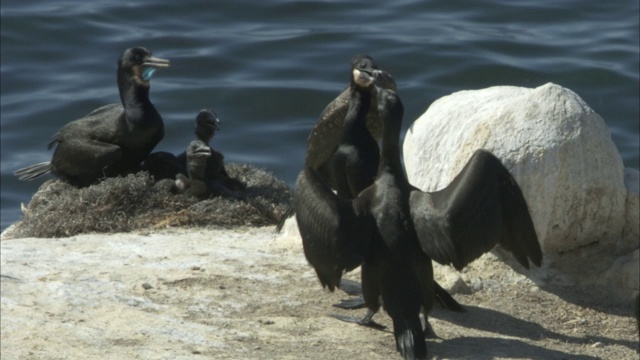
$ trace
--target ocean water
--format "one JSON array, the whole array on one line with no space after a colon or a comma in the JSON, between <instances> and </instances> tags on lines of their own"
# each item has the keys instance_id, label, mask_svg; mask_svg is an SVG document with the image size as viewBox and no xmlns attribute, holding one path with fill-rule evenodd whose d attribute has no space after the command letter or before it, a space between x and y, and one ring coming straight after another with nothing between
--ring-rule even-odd
<instances>
[{"instance_id":1,"label":"ocean water","mask_svg":"<svg viewBox=\"0 0 640 360\"><path fill-rule=\"evenodd\" d=\"M307 136L321 110L348 85L350 59L358 53L368 53L396 79L405 107L404 130L435 100L456 91L502 85L536 87L551 81L576 91L606 121L627 167L639 168L639 2L627 0L608 2L593 0L496 0L436 1L404 0L391 2L255 0L215 1L135 1L112 0L108 2L34 0L3 2L1 8L1 229L20 219L20 203L27 203L44 180L20 182L11 173L22 166L51 159L46 145L58 128L102 105L119 101L115 79L117 58L126 47L143 46L172 62L171 68L158 70L152 80L151 99L165 120L166 136L156 149L180 153L193 137L194 116L203 108L213 108L222 119L221 129L211 145L225 154L226 162L251 162L267 168L292 185L303 161Z\"/></svg>"}]
</instances>

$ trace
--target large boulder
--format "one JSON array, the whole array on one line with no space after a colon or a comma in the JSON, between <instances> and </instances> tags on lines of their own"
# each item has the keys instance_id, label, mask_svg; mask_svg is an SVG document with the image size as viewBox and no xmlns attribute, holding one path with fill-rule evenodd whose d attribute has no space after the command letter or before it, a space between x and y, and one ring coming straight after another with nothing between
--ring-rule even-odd
<instances>
[{"instance_id":1,"label":"large boulder","mask_svg":"<svg viewBox=\"0 0 640 360\"><path fill-rule=\"evenodd\" d=\"M525 196L545 257L545 268L575 275L572 280L588 273L617 274L616 264L625 267L620 271L627 274L630 260L637 267L637 255L632 254L638 247L638 170L625 169L619 153L611 139L610 132L602 118L573 91L551 83L533 89L508 86L501 86L473 91L461 91L439 99L409 128L403 145L404 159L409 181L426 192L444 188L462 168L476 149L485 148L498 156L517 180ZM639 282L637 272L617 290L624 299L631 292L637 290ZM593 281L579 281L585 284L595 285ZM621 255L629 261L621 261Z\"/></svg>"}]
</instances>

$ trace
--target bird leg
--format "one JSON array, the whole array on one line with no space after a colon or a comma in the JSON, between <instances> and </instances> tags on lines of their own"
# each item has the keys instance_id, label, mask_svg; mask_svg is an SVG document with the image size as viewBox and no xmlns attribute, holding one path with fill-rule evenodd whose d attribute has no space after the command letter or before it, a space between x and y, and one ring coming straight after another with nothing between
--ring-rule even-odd
<instances>
[{"instance_id":1,"label":"bird leg","mask_svg":"<svg viewBox=\"0 0 640 360\"><path fill-rule=\"evenodd\" d=\"M424 318L424 327L423 325L425 339L437 339L439 338L433 329L426 316Z\"/></svg>"}]
</instances>

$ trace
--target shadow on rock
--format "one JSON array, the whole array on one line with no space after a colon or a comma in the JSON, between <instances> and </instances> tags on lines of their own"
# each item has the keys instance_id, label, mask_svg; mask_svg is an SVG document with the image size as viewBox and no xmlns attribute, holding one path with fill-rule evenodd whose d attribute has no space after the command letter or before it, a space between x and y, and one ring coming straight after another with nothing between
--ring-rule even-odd
<instances>
[{"instance_id":1,"label":"shadow on rock","mask_svg":"<svg viewBox=\"0 0 640 360\"><path fill-rule=\"evenodd\" d=\"M532 345L516 339L502 339L482 337L465 337L463 338L457 338L440 342L429 342L427 346L430 352L448 359L459 359L490 360L498 358L529 359L546 359L580 360L599 359L596 357L585 355L577 355L569 354L565 352Z\"/></svg>"},{"instance_id":2,"label":"shadow on rock","mask_svg":"<svg viewBox=\"0 0 640 360\"><path fill-rule=\"evenodd\" d=\"M633 350L638 350L638 344L632 341L618 340L600 336L592 336L576 337L560 334L547 329L536 323L520 319L498 311L474 306L465 306L467 313L456 313L440 309L435 309L430 313L430 317L456 324L465 328L498 334L503 336L514 337L532 340L552 339L562 343L579 344L587 345L599 342L605 346L610 345L621 345ZM509 353L505 355L501 351L493 353L495 357L535 358L548 359L554 358L573 359L565 354L559 357L556 355L548 357L538 355L533 357L528 356L524 353L519 355ZM499 345L505 342L516 341L527 347L531 346L512 339L486 339L497 343ZM507 348L515 345L504 345ZM513 349L519 349L519 344ZM449 339L444 341L448 343Z\"/></svg>"}]
</instances>

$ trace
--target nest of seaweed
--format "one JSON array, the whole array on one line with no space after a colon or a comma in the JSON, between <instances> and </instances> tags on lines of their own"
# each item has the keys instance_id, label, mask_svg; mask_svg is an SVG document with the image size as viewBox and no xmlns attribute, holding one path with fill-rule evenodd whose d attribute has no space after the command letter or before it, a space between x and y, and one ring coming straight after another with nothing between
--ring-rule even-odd
<instances>
[{"instance_id":1,"label":"nest of seaweed","mask_svg":"<svg viewBox=\"0 0 640 360\"><path fill-rule=\"evenodd\" d=\"M170 227L209 227L264 226L277 224L292 202L292 192L288 185L268 171L252 165L227 163L226 168L229 175L247 184L244 198L217 197L201 200L179 194L172 194L156 184L151 176L145 171L123 177L108 178L97 184L83 188L77 188L60 180L49 180L42 185L23 212L23 219L13 226L11 237L15 238L32 237L66 237L84 233L109 233L159 229Z\"/></svg>"}]
</instances>

